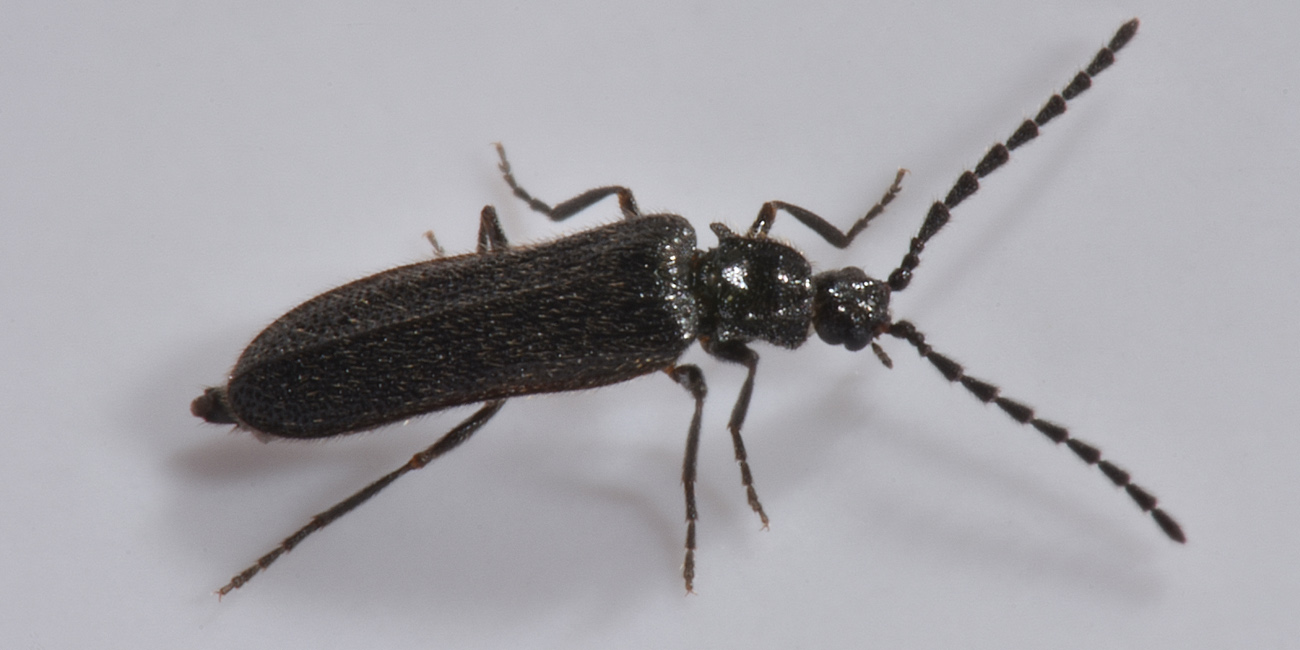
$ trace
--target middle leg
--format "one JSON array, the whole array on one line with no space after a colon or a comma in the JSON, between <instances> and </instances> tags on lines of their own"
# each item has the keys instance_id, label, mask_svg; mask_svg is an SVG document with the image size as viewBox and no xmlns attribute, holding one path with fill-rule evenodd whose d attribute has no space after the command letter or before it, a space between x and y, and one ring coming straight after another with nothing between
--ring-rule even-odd
<instances>
[{"instance_id":1,"label":"middle leg","mask_svg":"<svg viewBox=\"0 0 1300 650\"><path fill-rule=\"evenodd\" d=\"M758 360L758 354L743 343L734 343L708 343L703 346L706 352L722 360L744 365L747 369L747 375L732 411L728 424L728 429L731 435L736 459L740 467L742 483L746 491L748 503L759 516L764 529L768 529L769 521L757 496L750 468L747 461L747 453L740 433L750 404Z\"/></svg>"}]
</instances>

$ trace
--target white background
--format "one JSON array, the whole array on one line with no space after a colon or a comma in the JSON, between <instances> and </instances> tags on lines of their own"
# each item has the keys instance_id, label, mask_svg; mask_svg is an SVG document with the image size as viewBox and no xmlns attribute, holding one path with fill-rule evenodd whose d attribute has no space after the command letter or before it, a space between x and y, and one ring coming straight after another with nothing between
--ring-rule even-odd
<instances>
[{"instance_id":1,"label":"white background","mask_svg":"<svg viewBox=\"0 0 1300 650\"><path fill-rule=\"evenodd\" d=\"M4 647L891 648L1300 648L1300 379L1300 223L1295 186L1300 175L1300 11L1293 2L1216 2L978 3L481 2L310 4L293 10L250 3L8 4L0 31L0 541L0 638ZM340 441L268 444L192 418L188 401L221 378L251 336L289 307L338 283L430 255L421 233L433 227L450 252L471 251L481 205L497 204L513 242L539 241L617 217L613 201L558 227L514 202L497 176L491 142L506 142L523 184L552 202L599 184L627 183L645 208L688 215L711 247L710 220L746 228L764 200L786 199L846 225L874 201L900 165L911 169L902 198L849 251L836 251L787 217L774 228L823 268L856 264L883 278L897 263L930 202L1064 83L1133 15L1142 31L1098 82L956 212L893 307L937 347L1100 448L1156 494L1185 527L1190 543L1176 546L1096 471L948 383L899 340L885 340L897 368L814 341L793 352L765 347L746 435L758 487L773 523L765 533L745 505L724 424L742 373L690 351L711 382L701 457L698 595L684 597L679 572L684 531L679 474L690 399L662 374L588 393L515 400L475 439L309 541L247 587L219 602L212 591L311 516L404 460L469 412L462 409Z\"/></svg>"}]
</instances>

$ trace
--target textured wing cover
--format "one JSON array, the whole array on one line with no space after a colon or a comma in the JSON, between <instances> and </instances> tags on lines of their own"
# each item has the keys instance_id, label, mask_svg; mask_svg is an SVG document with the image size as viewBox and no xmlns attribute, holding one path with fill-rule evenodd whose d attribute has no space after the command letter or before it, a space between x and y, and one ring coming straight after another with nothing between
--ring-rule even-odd
<instances>
[{"instance_id":1,"label":"textured wing cover","mask_svg":"<svg viewBox=\"0 0 1300 650\"><path fill-rule=\"evenodd\" d=\"M685 219L666 214L617 222L544 244L441 259L400 267L349 283L298 306L263 331L243 353L227 386L230 408L243 425L269 434L293 437L319 437L359 431L451 406L517 395L573 390L615 383L670 366L693 341L697 313L690 286L695 233Z\"/></svg>"}]
</instances>

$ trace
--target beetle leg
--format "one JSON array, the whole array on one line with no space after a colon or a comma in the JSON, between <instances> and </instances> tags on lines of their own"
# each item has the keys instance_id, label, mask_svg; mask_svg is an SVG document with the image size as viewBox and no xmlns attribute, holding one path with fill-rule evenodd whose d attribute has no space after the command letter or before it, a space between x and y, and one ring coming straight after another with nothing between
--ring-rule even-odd
<instances>
[{"instance_id":1,"label":"beetle leg","mask_svg":"<svg viewBox=\"0 0 1300 650\"><path fill-rule=\"evenodd\" d=\"M683 575L687 593L693 593L694 564L694 554L696 546L696 522L698 518L695 497L695 489L698 452L703 404L708 391L703 375L698 366L688 364L670 367L666 372L678 383L690 392L695 401L695 407L689 430L683 463L682 480L685 494L687 530L683 568Z\"/></svg>"},{"instance_id":2,"label":"beetle leg","mask_svg":"<svg viewBox=\"0 0 1300 650\"><path fill-rule=\"evenodd\" d=\"M728 424L728 428L731 434L736 460L740 467L742 482L745 488L749 505L760 517L764 529L768 528L769 521L756 494L744 444L741 435L741 431L750 403L758 359L757 353L743 343L738 342L720 343L713 342L703 345L706 352L722 360L744 365L747 369L747 375L732 411Z\"/></svg>"},{"instance_id":3,"label":"beetle leg","mask_svg":"<svg viewBox=\"0 0 1300 650\"><path fill-rule=\"evenodd\" d=\"M514 177L503 147L499 142L496 146L500 159L499 168L515 196L527 203L530 208L547 216L554 221L563 221L610 195L617 194L623 216L629 219L641 216L630 189L622 186L607 186L589 190L558 204L553 207L534 197L520 186Z\"/></svg>"},{"instance_id":4,"label":"beetle leg","mask_svg":"<svg viewBox=\"0 0 1300 650\"><path fill-rule=\"evenodd\" d=\"M434 258L440 258L445 257L445 251L437 240L432 230L428 230L424 234L425 239L430 243L434 250Z\"/></svg>"},{"instance_id":5,"label":"beetle leg","mask_svg":"<svg viewBox=\"0 0 1300 650\"><path fill-rule=\"evenodd\" d=\"M407 472L421 468L467 440L499 411L506 400L499 399L484 403L476 412L464 420L428 448L416 454L405 464L328 509L313 516L310 522L282 541L276 548L259 558L256 563L235 576L217 592L219 596L223 596L241 587L284 554L290 551L309 536L325 527L376 495Z\"/></svg>"},{"instance_id":6,"label":"beetle leg","mask_svg":"<svg viewBox=\"0 0 1300 650\"><path fill-rule=\"evenodd\" d=\"M508 249L508 242L493 206L487 204L481 212L478 237L477 252L481 254L492 251Z\"/></svg>"},{"instance_id":7,"label":"beetle leg","mask_svg":"<svg viewBox=\"0 0 1300 650\"><path fill-rule=\"evenodd\" d=\"M749 236L766 235L769 231L776 216L777 209L785 211L837 248L846 248L860 232L864 230L872 219L880 215L901 190L901 182L906 172L906 169L899 169L893 182L878 202L872 207L846 231L842 231L818 215L804 208L781 201L770 201L764 204L749 231Z\"/></svg>"}]
</instances>

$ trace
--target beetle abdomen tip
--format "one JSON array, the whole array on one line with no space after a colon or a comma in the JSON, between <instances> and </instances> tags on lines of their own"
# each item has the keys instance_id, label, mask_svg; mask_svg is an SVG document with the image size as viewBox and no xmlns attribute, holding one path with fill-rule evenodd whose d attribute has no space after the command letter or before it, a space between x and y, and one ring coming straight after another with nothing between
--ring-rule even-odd
<instances>
[{"instance_id":1,"label":"beetle abdomen tip","mask_svg":"<svg viewBox=\"0 0 1300 650\"><path fill-rule=\"evenodd\" d=\"M192 414L210 423L221 424L235 424L236 420L230 412L226 401L224 388L214 387L205 390L203 394L193 400L191 406Z\"/></svg>"}]
</instances>

